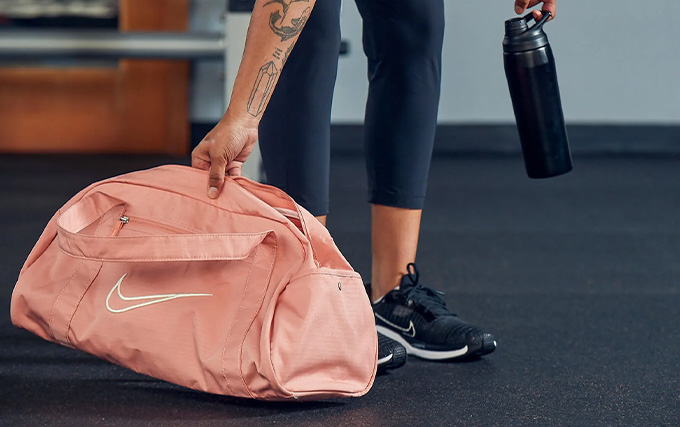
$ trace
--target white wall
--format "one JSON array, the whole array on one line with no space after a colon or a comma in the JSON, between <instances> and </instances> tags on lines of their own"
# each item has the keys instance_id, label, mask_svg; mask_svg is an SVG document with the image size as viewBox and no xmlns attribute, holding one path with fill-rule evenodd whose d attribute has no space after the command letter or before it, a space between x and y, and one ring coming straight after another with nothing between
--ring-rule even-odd
<instances>
[{"instance_id":1,"label":"white wall","mask_svg":"<svg viewBox=\"0 0 680 427\"><path fill-rule=\"evenodd\" d=\"M680 9L680 0L659 0L642 5L638 0L559 0L557 20L545 25L556 59L566 119L573 123L647 123L680 124L680 25L675 25ZM444 74L439 119L440 123L511 123L513 118L502 61L503 20L514 16L512 0L497 0L493 2L446 0L446 28L443 61ZM341 58L333 110L333 122L338 123L358 123L362 121L367 88L366 75L366 62L361 46L361 20L353 0L345 0L342 20L343 39L350 42L350 55ZM213 119L220 118L222 106L218 64L217 70L197 74L196 91L192 107L194 118ZM203 12L201 19L196 13L191 26L211 29L206 20L217 18L207 11L209 4L223 8L222 0L194 0Z\"/></svg>"}]
</instances>

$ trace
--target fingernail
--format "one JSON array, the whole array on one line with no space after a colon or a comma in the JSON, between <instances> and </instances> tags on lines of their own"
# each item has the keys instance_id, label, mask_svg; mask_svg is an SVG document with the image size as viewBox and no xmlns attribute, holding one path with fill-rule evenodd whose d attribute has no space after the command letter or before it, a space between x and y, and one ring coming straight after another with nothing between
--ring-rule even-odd
<instances>
[{"instance_id":1,"label":"fingernail","mask_svg":"<svg viewBox=\"0 0 680 427\"><path fill-rule=\"evenodd\" d=\"M524 11L523 10L520 6L516 6L515 8L516 14L520 14Z\"/></svg>"},{"instance_id":2,"label":"fingernail","mask_svg":"<svg viewBox=\"0 0 680 427\"><path fill-rule=\"evenodd\" d=\"M208 197L212 199L218 198L217 197L218 193L218 189L215 187L210 187L208 193Z\"/></svg>"}]
</instances>

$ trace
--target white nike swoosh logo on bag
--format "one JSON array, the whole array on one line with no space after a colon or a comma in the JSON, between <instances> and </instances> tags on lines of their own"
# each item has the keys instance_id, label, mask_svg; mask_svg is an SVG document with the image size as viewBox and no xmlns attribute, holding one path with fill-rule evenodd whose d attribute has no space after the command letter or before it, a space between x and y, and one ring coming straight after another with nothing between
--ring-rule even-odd
<instances>
[{"instance_id":1,"label":"white nike swoosh logo on bag","mask_svg":"<svg viewBox=\"0 0 680 427\"><path fill-rule=\"evenodd\" d=\"M169 301L180 298L193 297L213 296L213 294L197 293L188 293L166 294L129 297L123 296L120 289L122 283L127 274L126 272L112 288L108 294L106 300L106 307L108 311L116 314L151 305ZM150 300L120 309L115 309L111 307L109 302L115 290L122 301L131 301Z\"/></svg>"},{"instance_id":2,"label":"white nike swoosh logo on bag","mask_svg":"<svg viewBox=\"0 0 680 427\"><path fill-rule=\"evenodd\" d=\"M382 321L394 328L400 331L405 335L410 335L408 336L415 337L416 335L416 331L414 325L412 321L409 321L409 328L404 328L390 322L375 312L374 315Z\"/></svg>"}]
</instances>

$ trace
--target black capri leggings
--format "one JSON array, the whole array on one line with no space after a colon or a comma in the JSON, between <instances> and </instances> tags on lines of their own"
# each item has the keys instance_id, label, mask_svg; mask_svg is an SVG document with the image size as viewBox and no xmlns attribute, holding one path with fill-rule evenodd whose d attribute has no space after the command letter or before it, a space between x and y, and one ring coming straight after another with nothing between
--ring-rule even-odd
<instances>
[{"instance_id":1,"label":"black capri leggings","mask_svg":"<svg viewBox=\"0 0 680 427\"><path fill-rule=\"evenodd\" d=\"M363 22L363 47L368 60L369 90L365 115L365 145L370 203L413 209L423 209L437 118L441 76L441 56L444 27L444 0L356 0ZM340 41L340 0L317 0L310 17L287 61L259 127L259 140L267 182L284 190L314 215L326 215L329 207L330 127L331 105L337 70Z\"/></svg>"}]
</instances>

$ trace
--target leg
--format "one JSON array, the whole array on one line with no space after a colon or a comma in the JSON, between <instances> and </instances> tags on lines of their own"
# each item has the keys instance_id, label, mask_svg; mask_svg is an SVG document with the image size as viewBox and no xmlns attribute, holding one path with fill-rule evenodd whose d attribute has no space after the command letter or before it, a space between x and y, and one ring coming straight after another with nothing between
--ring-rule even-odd
<instances>
[{"instance_id":1,"label":"leg","mask_svg":"<svg viewBox=\"0 0 680 427\"><path fill-rule=\"evenodd\" d=\"M372 274L373 298L379 298L394 288L405 273L407 264L415 260L422 207L424 200L436 125L441 79L441 53L443 40L444 16L442 0L356 0L364 21L364 49L368 59L369 92L366 110L365 137L369 191L369 200L373 205L373 270Z\"/></svg>"},{"instance_id":2,"label":"leg","mask_svg":"<svg viewBox=\"0 0 680 427\"><path fill-rule=\"evenodd\" d=\"M415 262L421 215L422 209L407 209L377 204L372 204L372 211L372 301L377 300L390 291L398 284L401 278L406 272L406 266L410 263Z\"/></svg>"},{"instance_id":3,"label":"leg","mask_svg":"<svg viewBox=\"0 0 680 427\"><path fill-rule=\"evenodd\" d=\"M315 216L325 216L328 210L328 191L330 156L330 118L332 97L336 77L340 42L340 0L317 1L309 19L288 59L259 127L259 142L268 183L284 190Z\"/></svg>"},{"instance_id":4,"label":"leg","mask_svg":"<svg viewBox=\"0 0 680 427\"><path fill-rule=\"evenodd\" d=\"M422 358L442 360L487 354L495 350L496 344L493 335L463 321L449 311L439 293L423 285L419 279L419 273L414 263L417 246L421 211L424 199L434 138L440 89L443 30L443 0L356 0L364 21L364 47L368 58L370 83L366 114L366 146L369 183L369 200L373 205L373 297L376 301L373 306L378 331L404 345L408 353Z\"/></svg>"},{"instance_id":5,"label":"leg","mask_svg":"<svg viewBox=\"0 0 680 427\"><path fill-rule=\"evenodd\" d=\"M340 0L318 0L306 25L282 72L280 79L261 122L259 130L260 146L268 182L281 188L325 224L329 201L328 189L330 157L330 122L331 104L336 75L340 43ZM403 366L406 360L406 349L398 343L378 333L378 372Z\"/></svg>"}]
</instances>

